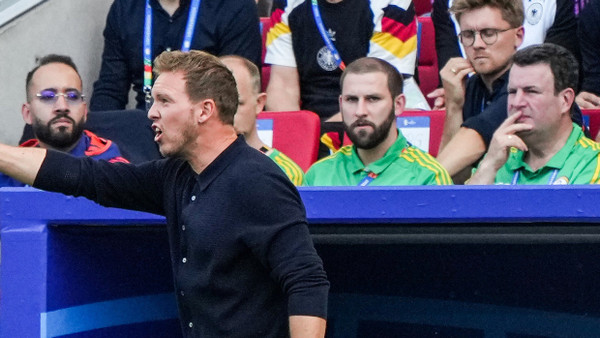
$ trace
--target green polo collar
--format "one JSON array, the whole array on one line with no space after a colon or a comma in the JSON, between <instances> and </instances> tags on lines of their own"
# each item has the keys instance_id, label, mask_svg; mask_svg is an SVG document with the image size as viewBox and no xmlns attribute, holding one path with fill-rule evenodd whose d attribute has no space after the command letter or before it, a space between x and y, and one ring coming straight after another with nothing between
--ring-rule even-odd
<instances>
[{"instance_id":1,"label":"green polo collar","mask_svg":"<svg viewBox=\"0 0 600 338\"><path fill-rule=\"evenodd\" d=\"M407 141L399 129L397 129L398 133L397 139L387 151L383 157L372 163L367 167L363 164L358 155L356 146L352 145L352 155L347 163L346 167L347 171L356 174L362 171L372 172L378 175L382 173L390 165L391 165L398 156L407 146Z\"/></svg>"},{"instance_id":2,"label":"green polo collar","mask_svg":"<svg viewBox=\"0 0 600 338\"><path fill-rule=\"evenodd\" d=\"M541 168L537 171L547 168L561 169L564 165L576 142L583 134L581 127L574 123L573 124L573 129L564 146ZM525 170L529 172L534 172L529 165L523 161L523 158L525 153L515 148L511 148L510 151L511 152L510 157L513 159L507 163L508 168L513 171L520 170Z\"/></svg>"}]
</instances>

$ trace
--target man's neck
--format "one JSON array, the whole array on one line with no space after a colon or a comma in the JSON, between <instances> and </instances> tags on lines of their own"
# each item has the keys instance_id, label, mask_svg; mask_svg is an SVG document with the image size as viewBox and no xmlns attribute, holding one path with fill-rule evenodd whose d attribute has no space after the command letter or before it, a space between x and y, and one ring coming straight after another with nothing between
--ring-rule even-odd
<instances>
[{"instance_id":1,"label":"man's neck","mask_svg":"<svg viewBox=\"0 0 600 338\"><path fill-rule=\"evenodd\" d=\"M232 125L223 125L219 123L219 125L212 127L207 125L203 127L206 129L200 134L196 140L196 144L190 154L186 154L185 158L196 173L199 174L207 167L238 138Z\"/></svg>"},{"instance_id":2,"label":"man's neck","mask_svg":"<svg viewBox=\"0 0 600 338\"><path fill-rule=\"evenodd\" d=\"M39 147L50 150L53 150L66 153L70 153L79 143L81 139L81 136L76 142L69 146L62 148L58 148L44 143L38 139L38 141Z\"/></svg>"},{"instance_id":3,"label":"man's neck","mask_svg":"<svg viewBox=\"0 0 600 338\"><path fill-rule=\"evenodd\" d=\"M171 16L172 16L179 7L180 3L180 0L158 0L162 8Z\"/></svg>"},{"instance_id":4,"label":"man's neck","mask_svg":"<svg viewBox=\"0 0 600 338\"><path fill-rule=\"evenodd\" d=\"M267 146L258 136L256 129L255 130L244 134L244 137L246 141L246 143L255 149L260 150L261 147L263 147Z\"/></svg>"},{"instance_id":5,"label":"man's neck","mask_svg":"<svg viewBox=\"0 0 600 338\"><path fill-rule=\"evenodd\" d=\"M388 150L396 141L398 137L397 129L393 128L395 129L391 130L387 138L380 144L373 148L369 149L362 149L357 147L357 153L360 159L365 167L378 160L383 157Z\"/></svg>"},{"instance_id":6,"label":"man's neck","mask_svg":"<svg viewBox=\"0 0 600 338\"><path fill-rule=\"evenodd\" d=\"M524 161L530 166L533 171L535 171L547 164L549 160L561 150L565 145L573 129L572 123L565 123L555 132L548 132L538 137L531 137L524 140L528 147L528 150L524 157Z\"/></svg>"},{"instance_id":7,"label":"man's neck","mask_svg":"<svg viewBox=\"0 0 600 338\"><path fill-rule=\"evenodd\" d=\"M327 2L332 3L339 3L343 1L344 0L326 0Z\"/></svg>"}]
</instances>

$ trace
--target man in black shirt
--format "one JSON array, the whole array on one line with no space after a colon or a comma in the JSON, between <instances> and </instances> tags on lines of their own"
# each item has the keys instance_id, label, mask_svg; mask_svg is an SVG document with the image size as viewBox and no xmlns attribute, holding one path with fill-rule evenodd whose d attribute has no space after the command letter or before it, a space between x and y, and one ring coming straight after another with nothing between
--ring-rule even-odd
<instances>
[{"instance_id":1,"label":"man in black shirt","mask_svg":"<svg viewBox=\"0 0 600 338\"><path fill-rule=\"evenodd\" d=\"M522 42L524 32L522 24L524 17L522 0L481 0L475 1L455 0L451 9L455 15L462 31L459 36L468 58L459 57L450 59L440 72L445 92L446 108L446 116L438 160L453 177L474 163L484 154L494 132L506 117L506 80L512 57ZM462 182L461 177L455 177L455 181ZM469 73L477 74L467 79Z\"/></svg>"},{"instance_id":2,"label":"man in black shirt","mask_svg":"<svg viewBox=\"0 0 600 338\"><path fill-rule=\"evenodd\" d=\"M175 286L183 335L193 337L319 337L324 337L327 300L329 284L308 232L304 210L299 194L289 180L273 161L246 144L243 138L237 136L233 127L233 118L237 108L238 95L232 73L216 58L200 51L182 52L164 52L155 61L155 69L159 75L152 90L154 103L148 113L160 151L167 159L137 165L115 164L71 157L65 154L39 149L23 149L0 145L0 171L36 187L90 198L105 206L118 207L150 212L166 216Z\"/></svg>"}]
</instances>

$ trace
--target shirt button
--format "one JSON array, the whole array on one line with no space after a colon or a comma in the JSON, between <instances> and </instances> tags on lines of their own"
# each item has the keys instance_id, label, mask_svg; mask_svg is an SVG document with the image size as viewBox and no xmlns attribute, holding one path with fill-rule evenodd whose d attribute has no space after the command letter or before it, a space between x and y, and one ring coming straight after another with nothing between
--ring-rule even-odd
<instances>
[{"instance_id":1,"label":"shirt button","mask_svg":"<svg viewBox=\"0 0 600 338\"><path fill-rule=\"evenodd\" d=\"M190 321L188 325L191 329L193 327L193 323L191 322Z\"/></svg>"},{"instance_id":2,"label":"shirt button","mask_svg":"<svg viewBox=\"0 0 600 338\"><path fill-rule=\"evenodd\" d=\"M180 293L181 296L184 296L185 295L183 290L181 290Z\"/></svg>"},{"instance_id":3,"label":"shirt button","mask_svg":"<svg viewBox=\"0 0 600 338\"><path fill-rule=\"evenodd\" d=\"M185 256L182 260L183 263L186 263L187 262L187 258Z\"/></svg>"},{"instance_id":4,"label":"shirt button","mask_svg":"<svg viewBox=\"0 0 600 338\"><path fill-rule=\"evenodd\" d=\"M191 196L191 201L195 201L196 200L196 196L194 195Z\"/></svg>"},{"instance_id":5,"label":"shirt button","mask_svg":"<svg viewBox=\"0 0 600 338\"><path fill-rule=\"evenodd\" d=\"M186 228L185 225L182 225L181 229L182 227L182 231L185 231Z\"/></svg>"}]
</instances>

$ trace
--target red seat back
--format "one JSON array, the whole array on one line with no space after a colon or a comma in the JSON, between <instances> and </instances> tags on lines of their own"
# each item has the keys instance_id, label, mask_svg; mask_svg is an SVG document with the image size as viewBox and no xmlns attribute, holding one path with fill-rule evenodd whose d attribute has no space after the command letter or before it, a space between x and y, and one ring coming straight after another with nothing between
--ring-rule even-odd
<instances>
[{"instance_id":1,"label":"red seat back","mask_svg":"<svg viewBox=\"0 0 600 338\"><path fill-rule=\"evenodd\" d=\"M317 114L309 111L302 110L300 111L276 112L262 112L258 115L258 119L273 119L273 147L282 152L293 160L305 171L317 160L318 154L320 131L320 120Z\"/></svg>"},{"instance_id":2,"label":"red seat back","mask_svg":"<svg viewBox=\"0 0 600 338\"><path fill-rule=\"evenodd\" d=\"M582 113L584 118L584 121L588 124L591 137L596 138L600 129L600 109L582 109Z\"/></svg>"},{"instance_id":3,"label":"red seat back","mask_svg":"<svg viewBox=\"0 0 600 338\"><path fill-rule=\"evenodd\" d=\"M266 44L267 34L271 26L271 17L260 17L261 30L262 40L262 56L261 60L263 64L261 70L261 89L263 92L265 91L269 80L270 74L270 65L264 65L264 61L266 53Z\"/></svg>"},{"instance_id":4,"label":"red seat back","mask_svg":"<svg viewBox=\"0 0 600 338\"><path fill-rule=\"evenodd\" d=\"M435 46L435 33L433 23L430 16L419 16L418 19L419 26L418 43L418 78L419 86L423 94L426 95L437 88L439 84L439 74L437 56ZM433 99L428 99L430 106L433 106Z\"/></svg>"}]
</instances>

